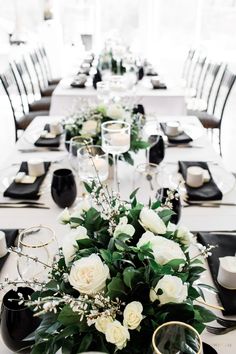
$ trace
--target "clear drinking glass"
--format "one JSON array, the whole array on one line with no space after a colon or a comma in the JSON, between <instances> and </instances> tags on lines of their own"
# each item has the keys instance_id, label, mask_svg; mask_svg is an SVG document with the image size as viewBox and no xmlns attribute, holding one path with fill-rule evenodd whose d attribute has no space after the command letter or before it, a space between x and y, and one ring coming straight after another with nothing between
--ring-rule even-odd
<instances>
[{"instance_id":1,"label":"clear drinking glass","mask_svg":"<svg viewBox=\"0 0 236 354\"><path fill-rule=\"evenodd\" d=\"M100 146L94 145L89 145L83 147L78 150L78 164L79 168L78 172L81 180L89 182L95 180L99 180L102 182L108 178L109 168L108 160L108 156L103 150Z\"/></svg>"},{"instance_id":2,"label":"clear drinking glass","mask_svg":"<svg viewBox=\"0 0 236 354\"><path fill-rule=\"evenodd\" d=\"M18 251L24 255L19 255L17 262L17 269L20 276L24 281L35 281L36 283L40 283L48 281L48 272L51 268L52 264L55 260L55 256L58 250L58 245L55 233L53 229L47 226L41 225L37 225L24 230L19 234L18 243Z\"/></svg>"},{"instance_id":3,"label":"clear drinking glass","mask_svg":"<svg viewBox=\"0 0 236 354\"><path fill-rule=\"evenodd\" d=\"M152 339L153 354L183 354L187 353L196 354L203 354L202 347L202 342L199 333L191 326L186 323L175 321L165 323L157 328L154 333Z\"/></svg>"},{"instance_id":4,"label":"clear drinking glass","mask_svg":"<svg viewBox=\"0 0 236 354\"><path fill-rule=\"evenodd\" d=\"M134 173L133 188L134 189L139 188L137 195L138 200L146 205L149 203L149 200L154 201L156 200L156 194L159 187L158 182L158 176L160 169L158 165L150 163L142 163L137 166Z\"/></svg>"},{"instance_id":5,"label":"clear drinking glass","mask_svg":"<svg viewBox=\"0 0 236 354\"><path fill-rule=\"evenodd\" d=\"M69 151L69 161L73 170L77 173L78 173L78 161L77 156L78 150L82 147L86 145L90 145L93 143L93 139L91 137L83 136L76 136L72 138L71 138L70 142Z\"/></svg>"},{"instance_id":6,"label":"clear drinking glass","mask_svg":"<svg viewBox=\"0 0 236 354\"><path fill-rule=\"evenodd\" d=\"M102 136L102 149L108 154L113 154L114 172L114 188L118 191L118 185L117 164L119 155L128 151L130 147L130 124L126 122L122 121L110 121L102 124L101 128Z\"/></svg>"},{"instance_id":7,"label":"clear drinking glass","mask_svg":"<svg viewBox=\"0 0 236 354\"><path fill-rule=\"evenodd\" d=\"M97 82L97 97L99 101L101 101L106 104L107 103L109 102L110 90L109 86L109 82L103 81L99 82Z\"/></svg>"}]
</instances>

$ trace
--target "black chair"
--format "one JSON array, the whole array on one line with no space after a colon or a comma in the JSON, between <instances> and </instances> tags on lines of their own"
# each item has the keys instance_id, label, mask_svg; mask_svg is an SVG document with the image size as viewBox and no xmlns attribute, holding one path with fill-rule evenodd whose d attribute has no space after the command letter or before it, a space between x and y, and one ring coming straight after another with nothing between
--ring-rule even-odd
<instances>
[{"instance_id":1,"label":"black chair","mask_svg":"<svg viewBox=\"0 0 236 354\"><path fill-rule=\"evenodd\" d=\"M0 75L0 79L8 97L10 101L11 106L14 118L16 131L19 130L25 130L27 127L36 116L45 116L49 115L49 111L41 111L31 112L27 111L27 105L25 102L26 97L21 94L19 83L20 81L16 79L10 66L5 72Z\"/></svg>"},{"instance_id":2,"label":"black chair","mask_svg":"<svg viewBox=\"0 0 236 354\"><path fill-rule=\"evenodd\" d=\"M213 109L212 113L206 112L198 112L197 116L205 128L213 130L214 129L219 129L219 141L220 153L221 151L221 126L225 108L230 94L235 82L236 75L226 68L222 77L220 83L218 90L217 89L215 100L213 104Z\"/></svg>"},{"instance_id":3,"label":"black chair","mask_svg":"<svg viewBox=\"0 0 236 354\"><path fill-rule=\"evenodd\" d=\"M43 68L41 64L37 54L35 50L30 52L30 57L33 64L34 69L37 77L38 85L40 89L40 92L43 97L47 96L51 96L57 85L49 85L45 70Z\"/></svg>"},{"instance_id":4,"label":"black chair","mask_svg":"<svg viewBox=\"0 0 236 354\"><path fill-rule=\"evenodd\" d=\"M191 67L193 62L193 60L195 53L195 49L190 49L188 52L187 56L184 63L182 75L182 78L184 81L186 87L189 80L189 76L191 71Z\"/></svg>"},{"instance_id":5,"label":"black chair","mask_svg":"<svg viewBox=\"0 0 236 354\"><path fill-rule=\"evenodd\" d=\"M24 94L26 95L30 113L31 112L44 110L49 112L51 102L51 98L49 97L42 97L40 96L40 92L37 94L35 94L34 85L25 61L26 60L22 59L21 60L13 62L12 67L13 73L17 71L20 79L22 83L24 90Z\"/></svg>"},{"instance_id":6,"label":"black chair","mask_svg":"<svg viewBox=\"0 0 236 354\"><path fill-rule=\"evenodd\" d=\"M7 141L9 145L14 145L14 143L17 139L17 133L14 115L13 114L11 103L8 96L4 86L3 85L2 80L0 80L0 101L1 111L0 116L1 126L4 127L4 134L7 134L7 139L3 141ZM5 149L6 147L7 146L3 146L1 147ZM2 154L4 150L2 148L2 150Z\"/></svg>"},{"instance_id":7,"label":"black chair","mask_svg":"<svg viewBox=\"0 0 236 354\"><path fill-rule=\"evenodd\" d=\"M50 64L46 51L44 46L39 46L36 50L37 55L42 67L44 67L44 71L45 70L49 86L50 85L56 85L60 82L61 78L53 78L52 75Z\"/></svg>"},{"instance_id":8,"label":"black chair","mask_svg":"<svg viewBox=\"0 0 236 354\"><path fill-rule=\"evenodd\" d=\"M210 61L206 61L199 81L199 85L197 95L196 97L191 99L187 101L187 109L188 115L196 115L196 111L207 111L208 109L210 99L214 84L216 80L217 75L220 69L220 68L223 64L214 63Z\"/></svg>"}]
</instances>

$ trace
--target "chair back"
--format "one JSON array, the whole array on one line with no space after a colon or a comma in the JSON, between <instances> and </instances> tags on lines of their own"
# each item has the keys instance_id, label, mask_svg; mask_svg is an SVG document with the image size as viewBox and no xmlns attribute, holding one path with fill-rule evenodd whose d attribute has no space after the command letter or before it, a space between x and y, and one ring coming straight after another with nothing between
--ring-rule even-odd
<instances>
[{"instance_id":1,"label":"chair back","mask_svg":"<svg viewBox=\"0 0 236 354\"><path fill-rule=\"evenodd\" d=\"M19 86L11 69L10 65L6 71L2 74L0 76L1 81L10 101L14 117L16 121L25 114L24 110L24 106Z\"/></svg>"},{"instance_id":2,"label":"chair back","mask_svg":"<svg viewBox=\"0 0 236 354\"><path fill-rule=\"evenodd\" d=\"M33 88L34 96L35 96L35 100L37 100L41 98L40 88L38 79L33 63L29 54L30 53L25 53L23 59L24 65L27 71L29 76L30 76Z\"/></svg>"},{"instance_id":3,"label":"chair back","mask_svg":"<svg viewBox=\"0 0 236 354\"><path fill-rule=\"evenodd\" d=\"M204 73L204 75L202 83L200 90L200 98L204 100L207 104L207 106L208 108L210 96L218 73L221 66L222 65L218 63L214 63L210 61L209 61L206 66L206 70Z\"/></svg>"},{"instance_id":4,"label":"chair back","mask_svg":"<svg viewBox=\"0 0 236 354\"><path fill-rule=\"evenodd\" d=\"M199 55L194 66L192 73L191 79L189 83L189 88L193 89L196 93L196 96L198 96L199 86L199 84L204 67L205 62L206 60L206 56Z\"/></svg>"},{"instance_id":5,"label":"chair back","mask_svg":"<svg viewBox=\"0 0 236 354\"><path fill-rule=\"evenodd\" d=\"M188 52L188 53L185 60L183 68L182 77L185 81L186 83L188 82L191 66L194 56L195 52L195 49L190 49Z\"/></svg>"},{"instance_id":6,"label":"chair back","mask_svg":"<svg viewBox=\"0 0 236 354\"><path fill-rule=\"evenodd\" d=\"M0 76L0 101L1 111L0 116L1 126L5 128L0 130L0 147L1 151L5 151L6 147L14 146L13 145L14 143L17 139L17 126L14 113L13 107L7 90L6 90L4 82L2 76Z\"/></svg>"},{"instance_id":7,"label":"chair back","mask_svg":"<svg viewBox=\"0 0 236 354\"><path fill-rule=\"evenodd\" d=\"M25 60L22 59L18 61L14 61L13 65L14 65L21 79L25 94L26 94L28 105L35 101L35 95L34 90L33 83L28 71Z\"/></svg>"},{"instance_id":8,"label":"chair back","mask_svg":"<svg viewBox=\"0 0 236 354\"><path fill-rule=\"evenodd\" d=\"M213 114L221 121L223 116L225 107L231 91L235 82L236 76L234 73L227 69L226 69L220 83L217 93L215 103L213 110Z\"/></svg>"},{"instance_id":9,"label":"chair back","mask_svg":"<svg viewBox=\"0 0 236 354\"><path fill-rule=\"evenodd\" d=\"M48 82L45 73L45 71L43 70L37 55L35 50L34 50L30 52L30 57L33 64L34 69L37 77L38 84L40 88L40 90L43 90L48 86Z\"/></svg>"},{"instance_id":10,"label":"chair back","mask_svg":"<svg viewBox=\"0 0 236 354\"><path fill-rule=\"evenodd\" d=\"M49 60L44 46L39 46L37 49L38 56L42 66L42 68L43 66L46 73L47 80L49 83L52 79L52 75Z\"/></svg>"}]
</instances>

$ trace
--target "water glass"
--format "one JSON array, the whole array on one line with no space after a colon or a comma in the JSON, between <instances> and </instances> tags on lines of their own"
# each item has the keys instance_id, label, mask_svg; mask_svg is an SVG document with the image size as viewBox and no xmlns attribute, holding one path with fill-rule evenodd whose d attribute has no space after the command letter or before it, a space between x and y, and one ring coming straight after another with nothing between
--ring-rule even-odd
<instances>
[{"instance_id":1,"label":"water glass","mask_svg":"<svg viewBox=\"0 0 236 354\"><path fill-rule=\"evenodd\" d=\"M154 333L152 339L152 343L154 354L179 354L184 353L199 354L203 354L202 346L202 342L199 333L191 326L185 323L176 321L167 322L157 328Z\"/></svg>"},{"instance_id":2,"label":"water glass","mask_svg":"<svg viewBox=\"0 0 236 354\"><path fill-rule=\"evenodd\" d=\"M151 199L152 202L156 200L156 194L159 187L158 182L158 176L160 169L158 165L150 163L142 163L137 166L134 173L133 188L134 189L139 188L138 192L137 193L137 199L141 202L146 205L148 205L148 204Z\"/></svg>"},{"instance_id":3,"label":"water glass","mask_svg":"<svg viewBox=\"0 0 236 354\"><path fill-rule=\"evenodd\" d=\"M91 137L83 136L76 136L72 138L71 138L70 142L69 151L69 158L70 164L72 168L75 172L78 172L78 161L77 156L78 150L82 147L86 145L90 145L93 143L93 139Z\"/></svg>"},{"instance_id":4,"label":"water glass","mask_svg":"<svg viewBox=\"0 0 236 354\"><path fill-rule=\"evenodd\" d=\"M58 245L54 230L47 226L41 225L37 225L24 230L19 234L18 243L18 251L22 253L17 260L17 269L19 274L22 279L26 281L45 282L48 280L48 272L51 268L52 264L55 259L55 255L58 250Z\"/></svg>"},{"instance_id":5,"label":"water glass","mask_svg":"<svg viewBox=\"0 0 236 354\"><path fill-rule=\"evenodd\" d=\"M118 163L118 154L124 153L128 151L130 147L130 124L126 122L122 121L109 121L102 124L101 128L102 138L102 149L108 154L113 154L114 172L114 189L119 190L118 177L117 165Z\"/></svg>"},{"instance_id":6,"label":"water glass","mask_svg":"<svg viewBox=\"0 0 236 354\"><path fill-rule=\"evenodd\" d=\"M98 100L103 102L104 103L108 103L110 94L109 84L108 82L100 81L102 82L97 82L96 89L97 87L97 96Z\"/></svg>"},{"instance_id":7,"label":"water glass","mask_svg":"<svg viewBox=\"0 0 236 354\"><path fill-rule=\"evenodd\" d=\"M77 193L77 189L75 179L73 174L71 170L69 169L58 169L53 172L53 176L51 186L51 194L54 201L58 206L62 208L69 207L73 204L76 198Z\"/></svg>"},{"instance_id":8,"label":"water glass","mask_svg":"<svg viewBox=\"0 0 236 354\"><path fill-rule=\"evenodd\" d=\"M100 146L94 145L89 145L83 147L79 149L78 153L78 157L79 175L82 181L86 181L89 182L94 180L98 180L101 182L105 181L108 177L109 171L108 156L103 150Z\"/></svg>"}]
</instances>

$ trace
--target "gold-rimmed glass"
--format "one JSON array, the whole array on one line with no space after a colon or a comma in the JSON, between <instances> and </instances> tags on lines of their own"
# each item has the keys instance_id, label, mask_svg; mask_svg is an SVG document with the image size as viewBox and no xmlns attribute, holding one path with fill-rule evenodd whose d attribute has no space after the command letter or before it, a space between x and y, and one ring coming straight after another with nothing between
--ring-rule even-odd
<instances>
[{"instance_id":1,"label":"gold-rimmed glass","mask_svg":"<svg viewBox=\"0 0 236 354\"><path fill-rule=\"evenodd\" d=\"M171 321L163 324L156 329L153 334L152 340L153 354L184 354L188 353L195 354L203 354L202 347L202 341L200 336L196 329L189 325L185 323L176 321Z\"/></svg>"},{"instance_id":2,"label":"gold-rimmed glass","mask_svg":"<svg viewBox=\"0 0 236 354\"><path fill-rule=\"evenodd\" d=\"M18 251L17 268L20 278L26 281L38 283L46 282L48 279L48 272L51 268L52 265L55 260L55 257L58 250L58 245L56 237L55 232L51 227L44 225L38 225L26 229L20 232L18 239L18 246L17 244Z\"/></svg>"}]
</instances>

